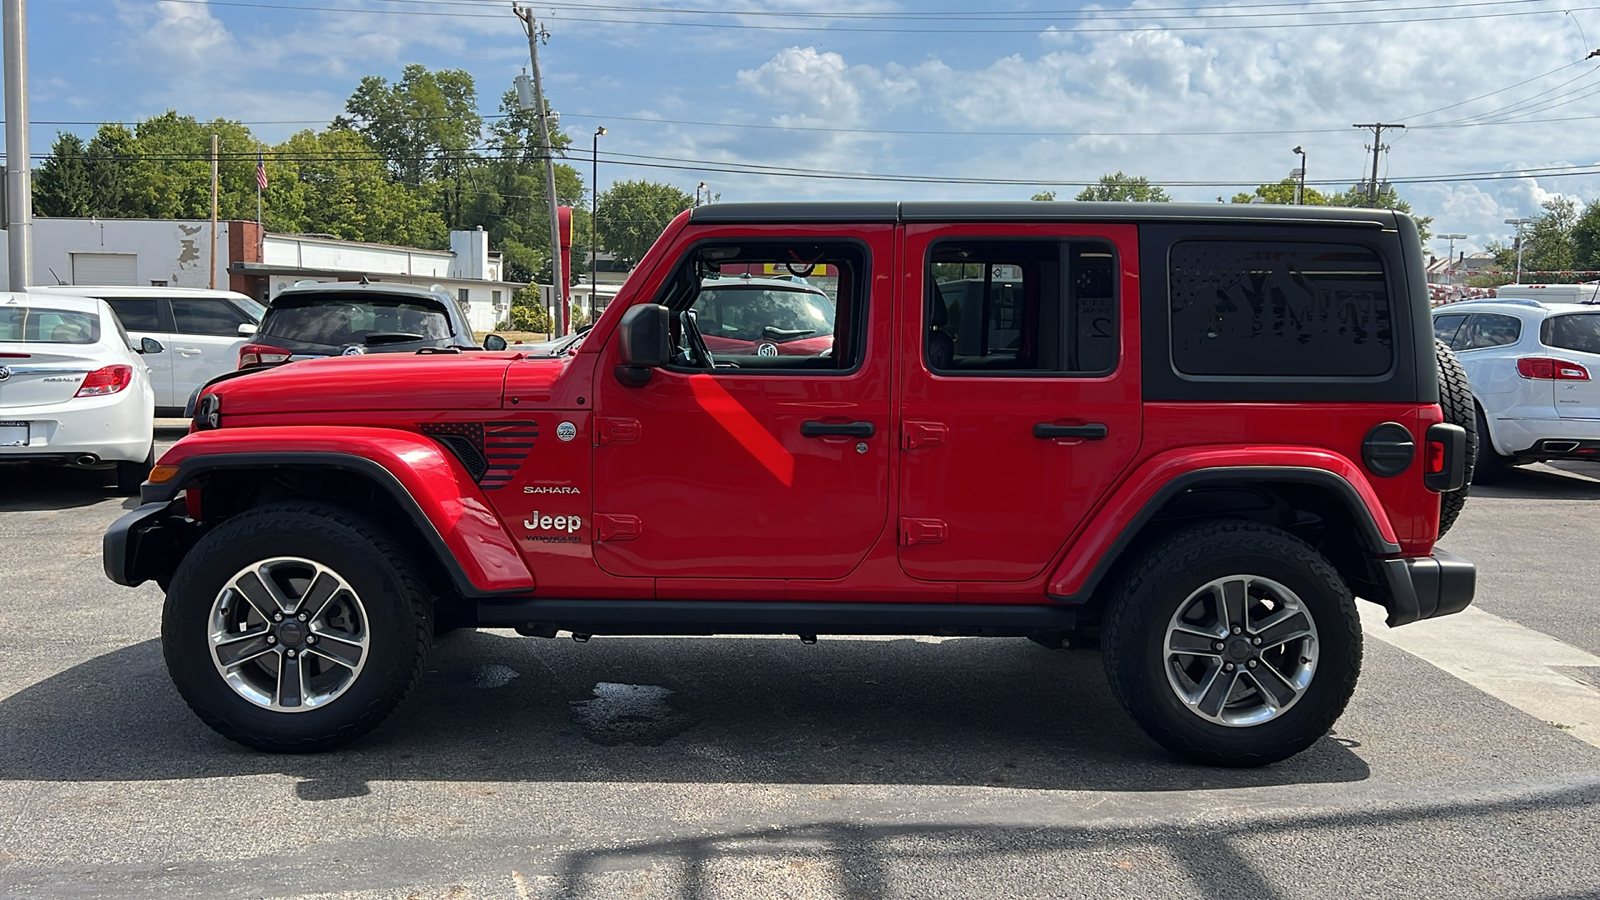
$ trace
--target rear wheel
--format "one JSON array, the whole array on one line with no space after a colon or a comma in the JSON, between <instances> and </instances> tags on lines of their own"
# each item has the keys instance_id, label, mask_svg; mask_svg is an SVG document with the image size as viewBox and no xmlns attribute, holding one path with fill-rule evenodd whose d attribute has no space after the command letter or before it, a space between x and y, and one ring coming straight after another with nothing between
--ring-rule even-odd
<instances>
[{"instance_id":1,"label":"rear wheel","mask_svg":"<svg viewBox=\"0 0 1600 900\"><path fill-rule=\"evenodd\" d=\"M1513 458L1500 455L1494 448L1489 432L1485 416L1481 408L1476 408L1475 415L1479 438L1475 463L1474 480L1478 483L1490 483L1502 477L1517 461Z\"/></svg>"},{"instance_id":2,"label":"rear wheel","mask_svg":"<svg viewBox=\"0 0 1600 900\"><path fill-rule=\"evenodd\" d=\"M154 465L154 445L142 462L120 461L116 463L115 474L117 491L124 495L139 495L141 485L148 477Z\"/></svg>"},{"instance_id":3,"label":"rear wheel","mask_svg":"<svg viewBox=\"0 0 1600 900\"><path fill-rule=\"evenodd\" d=\"M418 679L432 637L431 600L421 578L397 543L373 523L343 510L307 503L282 503L251 510L227 520L205 536L182 561L169 588L163 616L163 649L170 676L187 703L212 728L240 744L274 752L308 752L332 748L366 733L393 712Z\"/></svg>"},{"instance_id":4,"label":"rear wheel","mask_svg":"<svg viewBox=\"0 0 1600 900\"><path fill-rule=\"evenodd\" d=\"M1304 750L1326 733L1344 709L1354 689L1362 655L1361 631L1352 596L1340 577L1315 549L1281 530L1247 522L1215 522L1177 532L1145 554L1125 578L1105 620L1102 635L1105 668L1113 691L1135 721L1155 740L1177 754L1208 765L1251 766L1275 762Z\"/></svg>"}]
</instances>

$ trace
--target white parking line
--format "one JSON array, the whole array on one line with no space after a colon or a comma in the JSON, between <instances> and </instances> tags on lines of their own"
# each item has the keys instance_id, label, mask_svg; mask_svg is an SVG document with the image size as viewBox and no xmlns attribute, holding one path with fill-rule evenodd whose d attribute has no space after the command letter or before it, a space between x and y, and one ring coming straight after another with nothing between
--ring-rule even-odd
<instances>
[{"instance_id":1,"label":"white parking line","mask_svg":"<svg viewBox=\"0 0 1600 900\"><path fill-rule=\"evenodd\" d=\"M1487 693L1594 746L1600 747L1600 691L1556 671L1553 667L1600 668L1600 658L1537 631L1473 607L1456 614L1390 629L1384 622L1385 611L1374 603L1358 603L1365 633L1412 654Z\"/></svg>"}]
</instances>

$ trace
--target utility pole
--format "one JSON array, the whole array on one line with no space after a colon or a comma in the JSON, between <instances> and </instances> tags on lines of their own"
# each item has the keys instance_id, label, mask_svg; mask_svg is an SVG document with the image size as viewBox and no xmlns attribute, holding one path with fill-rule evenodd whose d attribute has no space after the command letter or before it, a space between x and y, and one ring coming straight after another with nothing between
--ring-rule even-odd
<instances>
[{"instance_id":1,"label":"utility pole","mask_svg":"<svg viewBox=\"0 0 1600 900\"><path fill-rule=\"evenodd\" d=\"M32 229L31 170L26 46L27 38L25 0L4 0L3 17L6 153L5 168L10 291L22 291L32 282Z\"/></svg>"},{"instance_id":2,"label":"utility pole","mask_svg":"<svg viewBox=\"0 0 1600 900\"><path fill-rule=\"evenodd\" d=\"M1384 129L1403 129L1407 127L1403 124L1397 124L1377 122L1365 124L1354 124L1352 127L1374 130L1374 141L1370 148L1373 152L1373 159L1371 180L1368 186L1369 201L1373 206L1377 206L1378 194L1378 183L1379 159L1381 152L1390 148L1381 143L1381 136Z\"/></svg>"},{"instance_id":3,"label":"utility pole","mask_svg":"<svg viewBox=\"0 0 1600 900\"><path fill-rule=\"evenodd\" d=\"M211 144L211 216L210 239L210 289L215 290L217 285L216 276L216 265L218 212L219 162L218 164L219 136L213 133Z\"/></svg>"},{"instance_id":4,"label":"utility pole","mask_svg":"<svg viewBox=\"0 0 1600 900\"><path fill-rule=\"evenodd\" d=\"M522 22L528 39L531 62L535 110L537 115L540 145L545 161L545 179L550 221L550 249L553 293L556 304L559 308L559 320L554 324L562 335L569 332L569 315L565 294L565 279L561 264L558 204L555 188L553 149L551 144L537 50L540 39L548 39L548 33L541 30L530 9L514 6L512 11Z\"/></svg>"}]
</instances>

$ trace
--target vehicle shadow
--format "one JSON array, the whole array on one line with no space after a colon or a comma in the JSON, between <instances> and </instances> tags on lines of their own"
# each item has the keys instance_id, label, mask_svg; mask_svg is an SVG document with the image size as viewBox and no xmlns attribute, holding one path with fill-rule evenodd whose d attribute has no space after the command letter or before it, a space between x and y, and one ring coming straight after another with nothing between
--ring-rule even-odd
<instances>
[{"instance_id":1,"label":"vehicle shadow","mask_svg":"<svg viewBox=\"0 0 1600 900\"><path fill-rule=\"evenodd\" d=\"M1591 464L1563 464L1559 467L1536 465L1514 467L1502 473L1491 483L1473 483L1470 492L1471 496L1490 498L1549 500L1600 500L1600 480L1592 480L1600 476L1600 470Z\"/></svg>"},{"instance_id":2,"label":"vehicle shadow","mask_svg":"<svg viewBox=\"0 0 1600 900\"><path fill-rule=\"evenodd\" d=\"M296 792L305 801L364 795L373 780L726 783L931 784L1069 790L1160 791L1359 781L1370 775L1365 763L1332 736L1282 764L1230 771L1184 764L1145 738L1109 694L1097 654L1046 650L1022 640L829 640L808 647L794 639L596 638L585 645L470 631L443 639L408 704L377 732L332 754L282 757L245 750L214 734L188 711L168 681L156 640L107 653L39 682L0 702L0 780L84 781L181 779L277 773L301 778Z\"/></svg>"},{"instance_id":3,"label":"vehicle shadow","mask_svg":"<svg viewBox=\"0 0 1600 900\"><path fill-rule=\"evenodd\" d=\"M115 474L109 470L81 469L59 466L32 465L0 465L0 511L46 511L72 509L96 505L111 498L122 497L115 489Z\"/></svg>"}]
</instances>

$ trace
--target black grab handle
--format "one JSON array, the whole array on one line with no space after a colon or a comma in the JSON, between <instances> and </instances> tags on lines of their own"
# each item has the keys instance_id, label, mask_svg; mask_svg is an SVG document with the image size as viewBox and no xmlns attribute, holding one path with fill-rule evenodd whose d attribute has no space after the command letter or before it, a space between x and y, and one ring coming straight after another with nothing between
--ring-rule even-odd
<instances>
[{"instance_id":1,"label":"black grab handle","mask_svg":"<svg viewBox=\"0 0 1600 900\"><path fill-rule=\"evenodd\" d=\"M1106 438L1108 434L1107 426L1102 423L1090 423L1079 425L1060 425L1049 423L1038 423L1033 426L1033 437L1041 439L1072 438L1099 440Z\"/></svg>"},{"instance_id":2,"label":"black grab handle","mask_svg":"<svg viewBox=\"0 0 1600 900\"><path fill-rule=\"evenodd\" d=\"M806 421L801 424L801 436L812 437L843 436L850 437L871 437L875 432L875 426L870 422L859 422L835 423L816 421Z\"/></svg>"}]
</instances>

